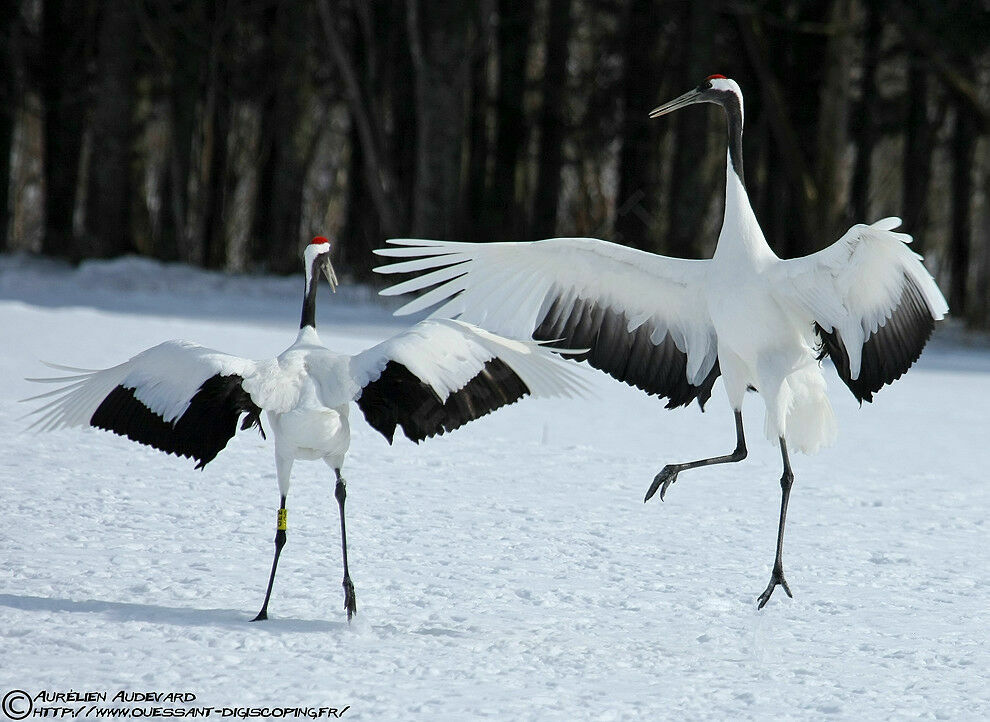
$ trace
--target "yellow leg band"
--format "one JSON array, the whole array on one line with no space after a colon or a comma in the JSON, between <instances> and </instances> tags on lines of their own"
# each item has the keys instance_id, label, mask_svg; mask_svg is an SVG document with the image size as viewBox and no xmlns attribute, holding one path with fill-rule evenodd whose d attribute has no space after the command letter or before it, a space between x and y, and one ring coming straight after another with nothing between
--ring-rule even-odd
<instances>
[{"instance_id":1,"label":"yellow leg band","mask_svg":"<svg viewBox=\"0 0 990 722\"><path fill-rule=\"evenodd\" d=\"M287 527L286 523L287 521L287 510L284 508L279 508L277 516L277 529L281 531L285 531Z\"/></svg>"}]
</instances>

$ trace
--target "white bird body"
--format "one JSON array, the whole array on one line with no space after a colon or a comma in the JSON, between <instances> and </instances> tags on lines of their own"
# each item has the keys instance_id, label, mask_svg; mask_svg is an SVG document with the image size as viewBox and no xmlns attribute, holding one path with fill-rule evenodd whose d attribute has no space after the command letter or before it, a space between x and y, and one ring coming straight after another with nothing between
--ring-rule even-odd
<instances>
[{"instance_id":1,"label":"white bird body","mask_svg":"<svg viewBox=\"0 0 990 722\"><path fill-rule=\"evenodd\" d=\"M274 440L280 493L285 496L289 489L289 471L294 460L323 460L332 468L340 470L350 443L350 431L348 415L350 401L361 392L349 372L349 356L335 353L322 345L315 329L308 326L300 330L297 340L261 373L245 379L243 386L252 396L267 399L266 416Z\"/></svg>"},{"instance_id":2,"label":"white bird body","mask_svg":"<svg viewBox=\"0 0 990 722\"><path fill-rule=\"evenodd\" d=\"M792 448L811 454L835 440L837 427L824 380L815 359L815 339L813 319L774 292L775 275L782 262L770 248L750 206L746 192L730 164L728 168L725 213L718 242L703 286L707 310L718 341L718 358L725 391L733 409L740 409L747 389L756 389L764 402L766 412L765 435L771 442L785 436ZM792 429L789 420L799 417L800 423Z\"/></svg>"},{"instance_id":3,"label":"white bird body","mask_svg":"<svg viewBox=\"0 0 990 722\"><path fill-rule=\"evenodd\" d=\"M322 460L336 472L344 559L345 607L349 617L357 610L347 568L344 523L344 482L340 472L350 443L349 408L356 401L369 423L391 443L397 425L415 442L443 433L526 396L570 396L586 387L562 360L536 343L510 341L459 320L430 319L356 355L339 354L322 345L315 328L316 275L322 270L334 286L337 280L329 263L330 245L319 237L306 250L307 275L301 327L295 342L275 358L255 362L185 341L168 341L144 351L116 367L95 371L52 366L75 375L31 380L59 385L55 390L27 400L55 397L30 414L39 416L31 428L50 430L64 427L91 426L106 429L167 452L196 459L200 469L212 460L232 437L243 414L242 430L253 424L264 433L259 415L263 410L273 439L280 500L275 559L260 619L265 619L278 557L285 540L285 506L294 460Z\"/></svg>"},{"instance_id":4,"label":"white bird body","mask_svg":"<svg viewBox=\"0 0 990 722\"><path fill-rule=\"evenodd\" d=\"M647 392L668 398L668 408L697 401L703 408L719 375L736 418L737 446L733 454L665 467L656 478L647 499L662 485L661 497L680 471L711 464L741 461L746 456L741 411L746 390L757 390L766 408L765 435L780 444L784 465L782 505L777 557L770 586L759 599L762 608L776 584L784 584L780 561L783 522L791 480L787 446L811 453L835 439L836 423L818 360L830 355L842 380L860 401L871 401L875 391L900 377L916 361L935 324L948 310L944 297L916 254L907 249L911 237L893 231L901 222L895 217L852 227L835 244L806 257L782 260L769 248L749 201L742 177L742 94L735 81L713 75L702 86L653 111L652 118L695 102L716 102L726 110L729 134L724 217L714 256L706 261L669 258L589 238L563 238L521 243L477 243L390 238L391 247L377 250L377 254L405 260L375 269L382 273L425 273L381 291L386 295L424 291L396 312L409 314L441 303L432 316L460 318L510 336L536 338L590 351L575 357Z\"/></svg>"},{"instance_id":5,"label":"white bird body","mask_svg":"<svg viewBox=\"0 0 990 722\"><path fill-rule=\"evenodd\" d=\"M300 383L298 401L288 412L265 412L275 439L275 454L288 462L295 459L308 460L323 459L331 468L340 469L350 443L350 429L348 417L349 403L332 407L325 401L318 382L308 375ZM336 367L346 369L346 360L339 357L321 358L316 354L312 354L312 358L301 358L296 362L308 366L327 361L336 362ZM285 494L289 486L280 479L280 490Z\"/></svg>"}]
</instances>

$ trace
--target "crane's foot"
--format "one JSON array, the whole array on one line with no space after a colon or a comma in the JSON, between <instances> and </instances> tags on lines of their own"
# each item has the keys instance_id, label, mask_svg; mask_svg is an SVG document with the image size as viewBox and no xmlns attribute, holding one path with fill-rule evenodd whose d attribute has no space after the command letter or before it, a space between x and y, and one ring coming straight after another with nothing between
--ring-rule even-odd
<instances>
[{"instance_id":1,"label":"crane's foot","mask_svg":"<svg viewBox=\"0 0 990 722\"><path fill-rule=\"evenodd\" d=\"M268 619L268 615L266 610L261 610L256 617L251 620L252 622L263 621Z\"/></svg>"},{"instance_id":2,"label":"crane's foot","mask_svg":"<svg viewBox=\"0 0 990 722\"><path fill-rule=\"evenodd\" d=\"M663 501L668 487L676 481L678 473L678 469L676 465L667 465L657 474L644 499L644 503L648 501L654 496L658 489L660 490L660 500Z\"/></svg>"},{"instance_id":3,"label":"crane's foot","mask_svg":"<svg viewBox=\"0 0 990 722\"><path fill-rule=\"evenodd\" d=\"M768 586L758 598L758 609L762 609L766 604L770 598L773 592L778 585L782 587L789 598L794 598L783 575L782 566L775 563Z\"/></svg>"},{"instance_id":4,"label":"crane's foot","mask_svg":"<svg viewBox=\"0 0 990 722\"><path fill-rule=\"evenodd\" d=\"M346 610L348 622L350 622L352 618L357 612L355 589L348 575L343 578L344 598L344 609Z\"/></svg>"}]
</instances>

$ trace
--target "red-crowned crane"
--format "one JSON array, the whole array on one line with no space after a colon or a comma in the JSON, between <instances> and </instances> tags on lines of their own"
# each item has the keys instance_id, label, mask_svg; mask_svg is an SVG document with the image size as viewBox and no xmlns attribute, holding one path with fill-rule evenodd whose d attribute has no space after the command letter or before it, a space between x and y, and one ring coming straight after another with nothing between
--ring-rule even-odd
<instances>
[{"instance_id":1,"label":"red-crowned crane","mask_svg":"<svg viewBox=\"0 0 990 722\"><path fill-rule=\"evenodd\" d=\"M720 105L727 115L728 143L724 217L714 256L704 261L669 258L590 238L561 238L534 242L481 244L409 239L388 240L396 247L375 251L384 256L410 259L375 269L383 273L430 272L390 287L381 293L398 294L431 288L396 312L408 314L445 301L432 315L456 317L511 336L554 341L573 349L590 349L575 357L651 394L669 398L668 409L697 401L703 409L720 374L735 418L736 445L731 454L663 467L646 494L647 501L659 490L661 499L680 473L692 468L744 460L747 454L742 417L742 401L747 390L757 391L766 405L766 437L778 443L783 462L782 492L775 558L769 583L757 600L761 609L779 584L791 596L782 567L784 524L793 477L787 448L812 453L835 438L836 424L818 361L830 355L842 380L861 403L900 376L917 360L935 325L949 308L918 256L908 249L909 235L893 232L900 219L886 218L870 225L855 225L831 246L809 256L786 260L778 258L767 244L745 190L742 159L743 95L735 81L714 74L698 87L649 113L654 118L696 102Z\"/></svg>"},{"instance_id":2,"label":"red-crowned crane","mask_svg":"<svg viewBox=\"0 0 990 722\"><path fill-rule=\"evenodd\" d=\"M286 502L294 460L324 460L336 476L335 497L339 506L343 563L344 606L349 621L356 612L356 597L348 570L344 507L347 489L341 470L350 441L348 414L350 401L355 401L369 423L391 443L397 425L415 442L453 430L529 394L536 396L571 395L585 386L558 356L534 343L508 340L461 321L427 320L355 356L336 353L323 346L317 334L315 318L318 278L323 272L333 290L338 282L330 261L331 245L324 237L317 237L305 249L305 288L299 334L293 344L276 358L257 362L219 352L185 341L169 341L144 351L118 366L98 371L52 366L76 375L29 380L59 384L60 388L25 401L54 396L54 400L30 413L40 415L31 427L45 430L86 425L108 430L171 454L194 458L199 469L215 458L239 428L254 426L264 435L260 415L265 410L268 430L273 437L279 495L274 557L263 605L254 621L266 619L279 556L286 541Z\"/></svg>"}]
</instances>

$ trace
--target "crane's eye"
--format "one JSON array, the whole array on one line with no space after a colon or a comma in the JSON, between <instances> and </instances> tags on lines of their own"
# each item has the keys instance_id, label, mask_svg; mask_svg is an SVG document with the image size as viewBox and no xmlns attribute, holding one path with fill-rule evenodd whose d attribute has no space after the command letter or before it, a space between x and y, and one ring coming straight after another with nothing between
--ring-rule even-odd
<instances>
[{"instance_id":1,"label":"crane's eye","mask_svg":"<svg viewBox=\"0 0 990 722\"><path fill-rule=\"evenodd\" d=\"M716 79L726 79L724 75L718 74L714 74L706 77L706 82L704 86L703 85L704 89L711 89L713 86L713 81Z\"/></svg>"}]
</instances>

